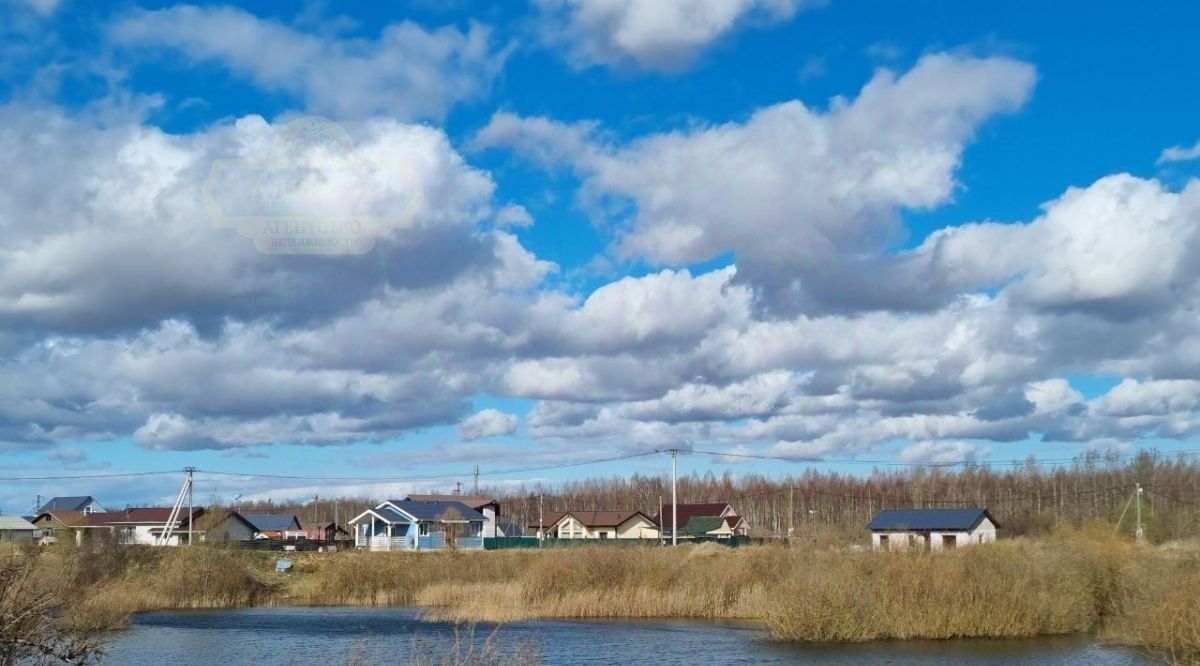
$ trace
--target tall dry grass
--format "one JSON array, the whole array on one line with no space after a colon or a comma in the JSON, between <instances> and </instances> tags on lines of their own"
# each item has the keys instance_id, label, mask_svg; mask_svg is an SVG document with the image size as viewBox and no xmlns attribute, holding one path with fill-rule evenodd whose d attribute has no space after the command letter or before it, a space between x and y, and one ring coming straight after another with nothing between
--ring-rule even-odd
<instances>
[{"instance_id":1,"label":"tall dry grass","mask_svg":"<svg viewBox=\"0 0 1200 666\"><path fill-rule=\"evenodd\" d=\"M244 607L271 601L272 587L263 574L253 566L255 558L240 553L208 548L141 550L141 555L134 564L94 583L70 609L69 614L74 626L90 630L108 630L125 626L134 613L151 610ZM84 554L67 559L66 563L86 561L88 556Z\"/></svg>"},{"instance_id":2,"label":"tall dry grass","mask_svg":"<svg viewBox=\"0 0 1200 666\"><path fill-rule=\"evenodd\" d=\"M1200 664L1200 551L1179 551L1164 549L1149 557L1136 558L1128 563L1122 573L1112 599L1113 613L1109 621L1102 627L1101 636L1111 641L1140 647L1173 663L1182 664Z\"/></svg>"},{"instance_id":3,"label":"tall dry grass","mask_svg":"<svg viewBox=\"0 0 1200 666\"><path fill-rule=\"evenodd\" d=\"M885 638L1017 637L1099 630L1106 640L1141 646L1184 664L1200 662L1200 556L1195 548L1141 548L1113 536L1111 526L1061 532L1040 540L1015 539L939 553L870 553L825 548L757 546L732 549L712 544L674 548L589 546L565 549L418 553L295 553L293 572L282 576L270 570L277 555L205 548L147 549L84 565L81 554L45 554L46 565L82 590L69 614L79 627L93 630L120 626L134 612L162 609L233 607L255 605L417 605L436 618L505 622L533 618L674 618L749 619L762 621L776 639L804 641L858 641Z\"/></svg>"},{"instance_id":4,"label":"tall dry grass","mask_svg":"<svg viewBox=\"0 0 1200 666\"><path fill-rule=\"evenodd\" d=\"M1075 542L1043 543L1013 541L980 548L967 548L941 553L865 553L852 557L823 553L809 558L783 581L762 615L774 638L804 641L860 641L890 638L1021 637L1086 631L1094 627L1105 609L1096 592L1111 586L1109 569L1102 555Z\"/></svg>"}]
</instances>

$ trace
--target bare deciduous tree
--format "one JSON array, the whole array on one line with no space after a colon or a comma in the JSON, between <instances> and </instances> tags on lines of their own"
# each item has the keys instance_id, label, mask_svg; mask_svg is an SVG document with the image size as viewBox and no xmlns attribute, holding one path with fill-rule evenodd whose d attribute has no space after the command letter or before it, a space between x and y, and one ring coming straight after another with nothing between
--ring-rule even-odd
<instances>
[{"instance_id":1,"label":"bare deciduous tree","mask_svg":"<svg viewBox=\"0 0 1200 666\"><path fill-rule=\"evenodd\" d=\"M22 552L0 553L0 666L9 666L17 664L96 664L102 655L101 644L89 635L72 630L61 618L63 603L59 586L38 579L37 555Z\"/></svg>"}]
</instances>

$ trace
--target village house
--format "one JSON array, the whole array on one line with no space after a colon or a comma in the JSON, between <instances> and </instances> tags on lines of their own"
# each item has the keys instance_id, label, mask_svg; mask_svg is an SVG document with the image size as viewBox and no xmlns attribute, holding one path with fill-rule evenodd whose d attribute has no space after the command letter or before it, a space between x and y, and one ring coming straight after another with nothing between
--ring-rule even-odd
<instances>
[{"instance_id":1,"label":"village house","mask_svg":"<svg viewBox=\"0 0 1200 666\"><path fill-rule=\"evenodd\" d=\"M0 543L23 542L33 541L39 534L38 528L30 522L21 517L13 515L0 515Z\"/></svg>"},{"instance_id":2,"label":"village house","mask_svg":"<svg viewBox=\"0 0 1200 666\"><path fill-rule=\"evenodd\" d=\"M175 546L187 543L188 531L191 520L185 507L171 527L169 538L163 539L172 508L164 507L145 507L143 508L130 508L120 512L110 512L86 514L82 522L85 527L106 527L113 531L119 543L125 544ZM191 515L198 519L206 511L202 508L194 508Z\"/></svg>"},{"instance_id":3,"label":"village house","mask_svg":"<svg viewBox=\"0 0 1200 666\"><path fill-rule=\"evenodd\" d=\"M955 548L962 545L990 543L995 541L999 525L986 509L976 508L940 509L890 509L880 511L867 526L872 535L872 549L877 550L900 550L912 548L935 550Z\"/></svg>"},{"instance_id":4,"label":"village house","mask_svg":"<svg viewBox=\"0 0 1200 666\"><path fill-rule=\"evenodd\" d=\"M375 507L367 510L350 520L356 547L377 551L400 550L435 550L451 547L465 549L483 549L484 514L458 501L434 501L386 500Z\"/></svg>"},{"instance_id":5,"label":"village house","mask_svg":"<svg viewBox=\"0 0 1200 666\"><path fill-rule=\"evenodd\" d=\"M332 521L320 522L304 523L301 528L304 533L303 538L314 541L333 542L340 540L348 540L352 537L346 530Z\"/></svg>"},{"instance_id":6,"label":"village house","mask_svg":"<svg viewBox=\"0 0 1200 666\"><path fill-rule=\"evenodd\" d=\"M262 539L289 539L302 538L306 535L297 517L293 514L240 514L248 523L254 526L255 535L251 538Z\"/></svg>"},{"instance_id":7,"label":"village house","mask_svg":"<svg viewBox=\"0 0 1200 666\"><path fill-rule=\"evenodd\" d=\"M694 516L689 519L687 523L680 528L679 536L683 538L709 538L726 539L735 536L735 528L740 517L734 516L727 517L713 516Z\"/></svg>"},{"instance_id":8,"label":"village house","mask_svg":"<svg viewBox=\"0 0 1200 666\"><path fill-rule=\"evenodd\" d=\"M428 494L410 494L403 499L407 501L460 502L482 514L485 519L483 535L486 539L505 536L516 536L505 533L498 521L501 514L499 502L495 499L476 495Z\"/></svg>"},{"instance_id":9,"label":"village house","mask_svg":"<svg viewBox=\"0 0 1200 666\"><path fill-rule=\"evenodd\" d=\"M39 530L42 536L38 540L42 543L53 543L60 540L78 543L80 538L77 534L77 529L83 521L83 515L80 511L70 510L50 509L39 513L30 521Z\"/></svg>"},{"instance_id":10,"label":"village house","mask_svg":"<svg viewBox=\"0 0 1200 666\"><path fill-rule=\"evenodd\" d=\"M713 537L722 538L737 536L747 536L749 532L749 525L743 517L739 516L729 503L714 502L716 503L681 503L676 506L675 517L679 538ZM654 519L662 526L664 536L671 536L673 515L671 505L664 505L661 514ZM693 519L708 519L715 518L720 522L702 520L689 530L688 525ZM709 529L701 530L701 526L708 526Z\"/></svg>"},{"instance_id":11,"label":"village house","mask_svg":"<svg viewBox=\"0 0 1200 666\"><path fill-rule=\"evenodd\" d=\"M640 511L633 510L623 511L574 511L558 512L545 516L545 527L534 524L530 526L539 538L577 539L658 539L658 528L653 519Z\"/></svg>"},{"instance_id":12,"label":"village house","mask_svg":"<svg viewBox=\"0 0 1200 666\"><path fill-rule=\"evenodd\" d=\"M177 518L170 537L163 541L162 536L171 512L171 508L143 507L111 512L64 510L51 509L39 514L32 523L50 540L57 541L67 539L78 545L97 538L112 538L116 543L125 544L176 546L186 542L189 519L186 511ZM203 514L204 508L195 508L194 515L198 517Z\"/></svg>"},{"instance_id":13,"label":"village house","mask_svg":"<svg viewBox=\"0 0 1200 666\"><path fill-rule=\"evenodd\" d=\"M90 496L69 496L65 497L52 497L37 510L37 515L53 510L64 511L73 511L85 514L106 512L106 509L96 500Z\"/></svg>"},{"instance_id":14,"label":"village house","mask_svg":"<svg viewBox=\"0 0 1200 666\"><path fill-rule=\"evenodd\" d=\"M258 532L258 528L238 512L234 510L225 510L212 512L197 519L196 530L203 535L203 542L221 545L254 540Z\"/></svg>"}]
</instances>

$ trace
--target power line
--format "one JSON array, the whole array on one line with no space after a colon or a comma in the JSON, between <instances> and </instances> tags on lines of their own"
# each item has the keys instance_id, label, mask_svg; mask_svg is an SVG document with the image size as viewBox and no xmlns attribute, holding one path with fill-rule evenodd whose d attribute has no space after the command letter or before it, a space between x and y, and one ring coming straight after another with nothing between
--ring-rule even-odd
<instances>
[{"instance_id":1,"label":"power line","mask_svg":"<svg viewBox=\"0 0 1200 666\"><path fill-rule=\"evenodd\" d=\"M150 476L176 474L182 473L181 469L166 471L130 472L82 475L61 475L39 476L13 477L0 477L0 481L31 481L54 480L74 480L129 477Z\"/></svg>"}]
</instances>

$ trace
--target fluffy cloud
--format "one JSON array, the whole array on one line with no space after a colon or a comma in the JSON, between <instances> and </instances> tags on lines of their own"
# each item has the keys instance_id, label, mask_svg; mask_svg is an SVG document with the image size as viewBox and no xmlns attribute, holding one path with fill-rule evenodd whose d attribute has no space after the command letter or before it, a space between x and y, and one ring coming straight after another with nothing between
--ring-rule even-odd
<instances>
[{"instance_id":1,"label":"fluffy cloud","mask_svg":"<svg viewBox=\"0 0 1200 666\"><path fill-rule=\"evenodd\" d=\"M505 413L495 409L488 408L480 411L463 420L459 425L459 431L461 439L469 441L478 439L512 434L516 431L518 424L518 416L511 414Z\"/></svg>"},{"instance_id":2,"label":"fluffy cloud","mask_svg":"<svg viewBox=\"0 0 1200 666\"><path fill-rule=\"evenodd\" d=\"M790 19L805 3L800 0L535 0L542 13L542 35L551 43L566 48L571 62L577 66L634 64L645 69L674 70L691 63L706 47L743 24L770 24Z\"/></svg>"},{"instance_id":3,"label":"fluffy cloud","mask_svg":"<svg viewBox=\"0 0 1200 666\"><path fill-rule=\"evenodd\" d=\"M307 181L271 200L271 214L319 210L335 215L344 210L388 212L411 198L420 202L401 229L382 236L374 251L380 262L355 261L341 257L264 255L235 229L218 229L202 198L203 187L218 160L254 160L275 147L282 128L253 115L191 135L173 135L132 122L102 128L51 110L11 106L0 108L0 167L13 174L0 191L0 216L9 232L0 241L0 322L11 330L37 328L76 332L129 330L180 317L211 323L229 316L244 318L275 314L296 321L340 312L388 288L418 288L447 283L470 269L494 264L502 251L498 234L477 234L473 225L488 213L494 187L489 177L467 166L440 130L384 120L348 126L357 140L343 159L358 164L355 187L330 188L341 170L319 143L288 154L289 173L305 170ZM243 211L256 203L235 189L222 202Z\"/></svg>"},{"instance_id":4,"label":"fluffy cloud","mask_svg":"<svg viewBox=\"0 0 1200 666\"><path fill-rule=\"evenodd\" d=\"M492 48L489 29L473 23L466 32L450 26L430 31L408 21L387 25L376 39L332 38L302 32L278 21L260 18L233 7L201 7L182 5L160 10L135 12L115 22L110 28L112 40L130 47L159 47L177 50L194 61L216 61L265 89L290 93L300 97L310 111L340 117L386 113L411 118L440 118L453 103L482 96L502 68L507 52Z\"/></svg>"},{"instance_id":5,"label":"fluffy cloud","mask_svg":"<svg viewBox=\"0 0 1200 666\"><path fill-rule=\"evenodd\" d=\"M1168 192L1161 183L1122 174L1103 178L1086 188L1073 188L1044 207L1044 215L1026 224L987 223L948 228L932 235L914 255L930 259L934 272L959 288L1002 287L1015 300L1043 309L1083 309L1101 316L1126 319L1177 305L1180 299L1192 300L1197 276L1197 263L1193 260L1200 245L1197 223L1200 218L1200 184L1191 183L1180 193Z\"/></svg>"},{"instance_id":6,"label":"fluffy cloud","mask_svg":"<svg viewBox=\"0 0 1200 666\"><path fill-rule=\"evenodd\" d=\"M972 224L940 231L912 251L894 251L900 212L949 202L963 148L986 118L1021 106L1034 80L1031 67L1010 60L927 56L908 73L878 72L854 99L838 99L822 112L794 102L761 109L746 121L610 143L598 127L498 114L476 143L517 146L541 163L568 163L583 176L583 201L603 215L611 202L633 205L613 226L615 251L654 263L690 263L731 253L737 265L705 270L660 267L573 294L547 280L556 267L527 250L507 228L531 222L523 207L498 204L492 177L468 164L438 129L389 120L345 123L350 144L331 161L327 146L299 146L286 153L306 187L276 191L268 202L282 211L392 210L418 198L421 204L404 227L383 234L369 255L267 256L234 229L216 229L201 194L216 160L250 161L279 147L281 128L253 115L186 134L168 134L129 119L99 125L43 107L0 106L0 163L10 175L0 192L0 298L0 443L49 446L126 437L151 450L240 449L279 442L315 446L388 440L425 427L458 425L464 440L514 433L517 417L490 409L471 415L470 400L481 393L533 399L526 425L542 457L693 444L792 455L858 455L906 443L905 461L961 461L1030 437L1118 446L1139 437L1191 437L1200 429L1200 341L1196 262L1199 184L1173 189L1155 180L1116 174L1062 193L1029 222ZM1064 377L1092 373L1127 378L1105 395L1087 398ZM259 205L254 188L231 188L224 203ZM341 187L350 164L362 189Z\"/></svg>"},{"instance_id":7,"label":"fluffy cloud","mask_svg":"<svg viewBox=\"0 0 1200 666\"><path fill-rule=\"evenodd\" d=\"M931 281L920 263L881 253L898 237L900 210L929 208L950 200L963 147L987 118L1019 108L1030 94L1036 76L1031 65L1003 58L978 59L931 54L902 76L881 69L853 100L835 99L824 113L795 100L758 110L748 121L643 137L626 145L606 145L588 125L567 126L542 118L524 119L502 112L476 137L479 147L510 146L540 159L566 161L584 177L584 197L632 202L635 211L618 225L617 251L664 264L705 261L732 250L738 258L738 277L751 283L776 307L841 309L930 307L942 303L948 292Z\"/></svg>"}]
</instances>

